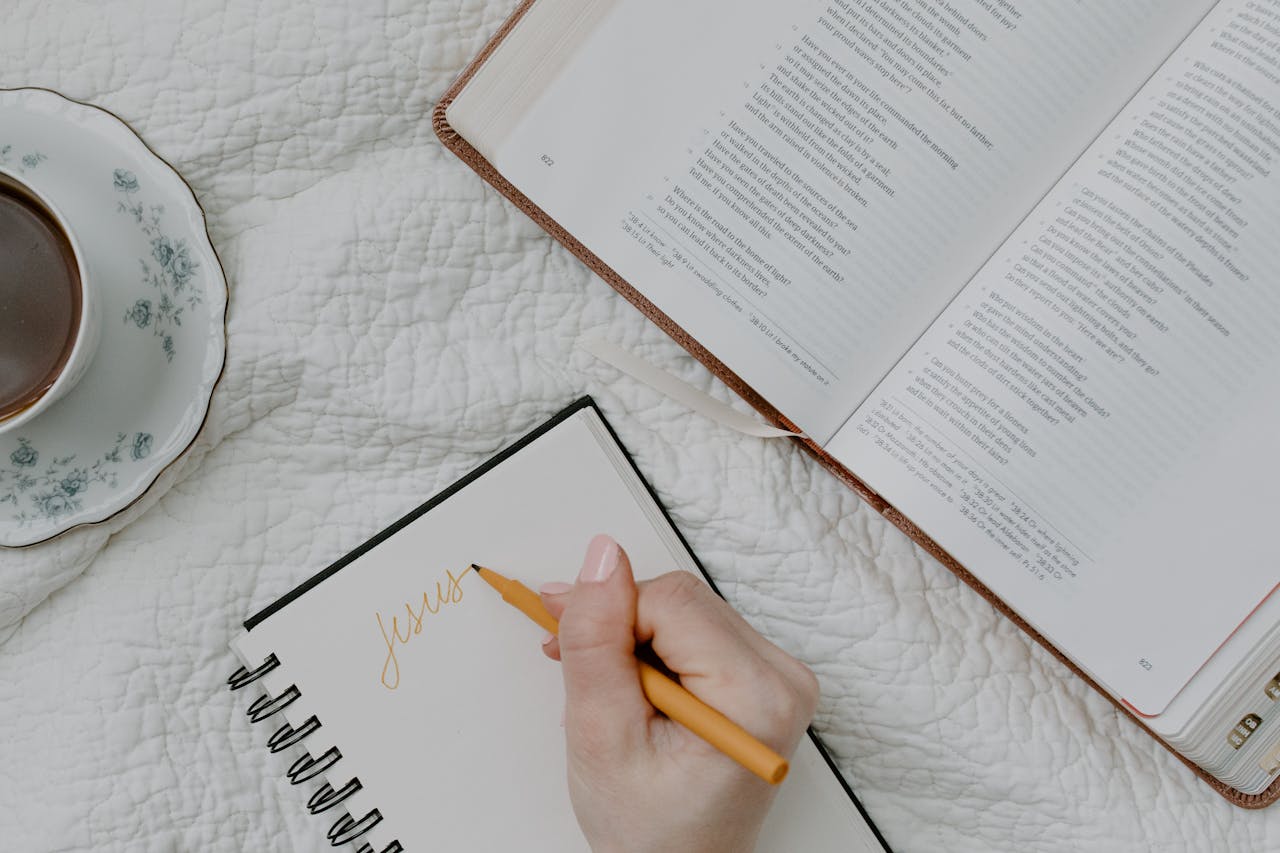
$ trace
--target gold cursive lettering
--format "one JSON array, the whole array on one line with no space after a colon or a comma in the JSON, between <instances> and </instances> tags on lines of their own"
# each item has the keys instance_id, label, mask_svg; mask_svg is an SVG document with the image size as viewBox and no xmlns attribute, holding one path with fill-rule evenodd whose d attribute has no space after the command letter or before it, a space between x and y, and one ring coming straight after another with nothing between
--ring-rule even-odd
<instances>
[{"instance_id":1,"label":"gold cursive lettering","mask_svg":"<svg viewBox=\"0 0 1280 853\"><path fill-rule=\"evenodd\" d=\"M396 646L406 646L411 638L421 633L427 615L437 615L444 605L460 603L464 597L460 581L470 568L455 576L451 570L446 572L447 581L437 581L435 585L435 595L433 603L430 591L424 591L420 605L416 611L412 603L404 604L407 621L402 635L398 616L390 617L390 633L381 613L374 613L387 653L381 673L381 682L388 690L395 690L399 687L401 675Z\"/></svg>"}]
</instances>

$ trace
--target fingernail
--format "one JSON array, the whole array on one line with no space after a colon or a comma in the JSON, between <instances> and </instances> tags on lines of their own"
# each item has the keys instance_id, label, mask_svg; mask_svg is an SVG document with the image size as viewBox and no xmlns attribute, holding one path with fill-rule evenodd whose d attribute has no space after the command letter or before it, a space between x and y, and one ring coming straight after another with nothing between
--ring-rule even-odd
<instances>
[{"instance_id":1,"label":"fingernail","mask_svg":"<svg viewBox=\"0 0 1280 853\"><path fill-rule=\"evenodd\" d=\"M543 638L541 642L542 646L546 646L552 642L557 636L553 633L547 632Z\"/></svg>"},{"instance_id":2,"label":"fingernail","mask_svg":"<svg viewBox=\"0 0 1280 853\"><path fill-rule=\"evenodd\" d=\"M604 582L610 577L619 562L620 552L620 547L612 538L601 533L592 539L587 550L581 570L578 577L579 581L594 583Z\"/></svg>"},{"instance_id":3,"label":"fingernail","mask_svg":"<svg viewBox=\"0 0 1280 853\"><path fill-rule=\"evenodd\" d=\"M546 595L561 595L569 592L573 589L571 585L563 582L549 582L542 585L539 589L540 593Z\"/></svg>"}]
</instances>

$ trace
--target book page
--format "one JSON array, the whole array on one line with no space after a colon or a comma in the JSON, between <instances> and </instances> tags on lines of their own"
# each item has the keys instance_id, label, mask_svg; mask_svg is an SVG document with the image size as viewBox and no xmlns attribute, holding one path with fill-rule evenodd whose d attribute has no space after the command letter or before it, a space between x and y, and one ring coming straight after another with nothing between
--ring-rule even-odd
<instances>
[{"instance_id":1,"label":"book page","mask_svg":"<svg viewBox=\"0 0 1280 853\"><path fill-rule=\"evenodd\" d=\"M540 653L542 630L466 568L476 561L536 588L546 581L573 581L591 536L606 530L626 548L639 580L677 569L698 572L694 561L592 409L582 409L242 634L234 646L250 667L276 653L282 665L262 680L273 697L295 684L302 695L280 715L298 727L313 713L323 725L304 745L314 758L336 745L343 757L325 776L336 791L357 776L364 787L344 805L357 820L376 807L385 819L367 838L378 851L397 838L407 850L588 851L568 799L562 714L564 699L560 666ZM811 740L802 740L765 827L760 853L873 851L880 849L875 837ZM332 824L336 809L314 819ZM303 785L307 794L321 786L317 779ZM260 727L272 731L278 717Z\"/></svg>"},{"instance_id":2,"label":"book page","mask_svg":"<svg viewBox=\"0 0 1280 853\"><path fill-rule=\"evenodd\" d=\"M1280 175L1280 0L1251 0L1216 8L933 325L832 443L833 451L1069 655L1142 713L1157 714L1280 581L1280 565L1267 535L1280 510L1276 432L1280 419Z\"/></svg>"},{"instance_id":3,"label":"book page","mask_svg":"<svg viewBox=\"0 0 1280 853\"><path fill-rule=\"evenodd\" d=\"M447 118L507 179L816 440L825 441L1212 3L1207 0L1148 0L1144 2L984 0L809 0L789 2L614 2L568 59L558 55L555 74L518 121L491 84L471 100L465 88ZM531 49L523 44L506 58L501 46L490 62L516 61ZM508 117L497 134L485 118L496 109ZM584 4L558 0L577 22Z\"/></svg>"}]
</instances>

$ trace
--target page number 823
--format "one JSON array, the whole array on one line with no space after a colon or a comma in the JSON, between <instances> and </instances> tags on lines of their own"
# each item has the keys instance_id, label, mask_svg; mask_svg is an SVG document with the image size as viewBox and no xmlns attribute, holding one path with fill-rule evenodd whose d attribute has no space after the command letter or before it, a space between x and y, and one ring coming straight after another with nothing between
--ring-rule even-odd
<instances>
[{"instance_id":1,"label":"page number 823","mask_svg":"<svg viewBox=\"0 0 1280 853\"><path fill-rule=\"evenodd\" d=\"M546 154L542 154L540 158L543 164L549 167L553 167L555 164L555 160L550 156Z\"/></svg>"}]
</instances>

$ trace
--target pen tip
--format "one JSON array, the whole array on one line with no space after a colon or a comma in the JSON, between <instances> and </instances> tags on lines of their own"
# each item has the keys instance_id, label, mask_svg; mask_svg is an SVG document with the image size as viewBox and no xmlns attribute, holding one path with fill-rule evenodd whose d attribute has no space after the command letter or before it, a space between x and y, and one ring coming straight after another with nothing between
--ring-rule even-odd
<instances>
[{"instance_id":1,"label":"pen tip","mask_svg":"<svg viewBox=\"0 0 1280 853\"><path fill-rule=\"evenodd\" d=\"M482 580L489 585L500 592L504 592L504 587L509 583L507 579L500 574L488 568L473 563L471 567Z\"/></svg>"}]
</instances>

